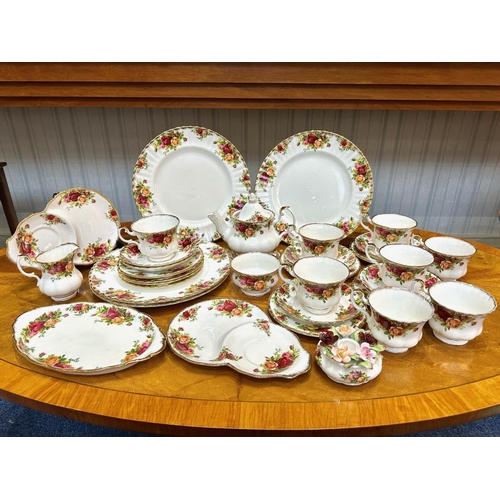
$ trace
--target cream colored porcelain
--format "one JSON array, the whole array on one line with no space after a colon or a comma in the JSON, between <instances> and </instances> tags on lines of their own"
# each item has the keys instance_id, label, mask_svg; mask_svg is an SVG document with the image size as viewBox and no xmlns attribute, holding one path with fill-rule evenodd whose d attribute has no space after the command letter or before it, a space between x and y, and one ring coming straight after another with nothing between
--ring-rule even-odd
<instances>
[{"instance_id":1,"label":"cream colored porcelain","mask_svg":"<svg viewBox=\"0 0 500 500\"><path fill-rule=\"evenodd\" d=\"M281 235L277 228L285 211L290 212L293 221L295 216L290 211L289 207L285 206L279 209L279 215L277 221L273 211L264 209L252 192L248 201L241 210L237 210L230 214L229 223L226 222L219 212L212 212L207 216L213 223L223 239L228 245L230 249L237 253L254 252L271 252L275 250L281 241ZM284 224L283 229L287 228Z\"/></svg>"},{"instance_id":2,"label":"cream colored porcelain","mask_svg":"<svg viewBox=\"0 0 500 500\"><path fill-rule=\"evenodd\" d=\"M370 241L378 248L388 244L401 243L408 244L420 238L420 237L412 238L412 231L416 228L418 223L415 219L400 214L389 213L385 214L378 214L372 217L367 214L359 220L361 225L370 232ZM374 227L368 227L368 223Z\"/></svg>"},{"instance_id":3,"label":"cream colored porcelain","mask_svg":"<svg viewBox=\"0 0 500 500\"><path fill-rule=\"evenodd\" d=\"M36 279L38 287L42 293L49 296L55 301L63 301L68 300L75 296L83 281L83 277L81 273L74 265L74 256L79 247L74 243L65 243L39 254L33 259L29 261L30 266L36 268L42 272L40 278L37 274L24 271L22 261L28 258L24 255L18 256L17 263L17 267L22 274Z\"/></svg>"},{"instance_id":4,"label":"cream colored porcelain","mask_svg":"<svg viewBox=\"0 0 500 500\"><path fill-rule=\"evenodd\" d=\"M304 308L313 313L318 314L325 314L330 312L340 301L342 283L343 284L349 276L349 270L347 266L338 260L325 257L304 257L296 262L291 269L287 264L282 265L279 270L280 277L286 282L291 282L292 280L283 275L283 270L287 270L295 277L294 284L297 296Z\"/></svg>"},{"instance_id":5,"label":"cream colored porcelain","mask_svg":"<svg viewBox=\"0 0 500 500\"><path fill-rule=\"evenodd\" d=\"M397 244L385 245L378 249L373 243L369 243L366 247L366 255L370 258L379 257L382 262L373 264L378 267L380 277L386 286L399 286L411 290L415 289L415 284L420 283L420 289L425 286L421 278L422 273L424 273L433 261L433 257L431 253L424 249L416 246L398 243Z\"/></svg>"},{"instance_id":6,"label":"cream colored porcelain","mask_svg":"<svg viewBox=\"0 0 500 500\"><path fill-rule=\"evenodd\" d=\"M351 301L356 308L366 316L368 327L373 336L385 347L388 352L397 353L402 353L415 346L421 340L423 326L431 317L433 313L433 308L430 302L421 295L406 289L397 287L378 288L370 292L364 292L358 289L352 292ZM358 305L357 298L363 300L363 305Z\"/></svg>"},{"instance_id":7,"label":"cream colored porcelain","mask_svg":"<svg viewBox=\"0 0 500 500\"><path fill-rule=\"evenodd\" d=\"M434 236L425 240L424 247L434 256L434 262L429 266L429 270L438 276L444 281L455 280L459 279L466 274L469 261L476 252L476 248L471 244L465 241L449 236Z\"/></svg>"},{"instance_id":8,"label":"cream colored porcelain","mask_svg":"<svg viewBox=\"0 0 500 500\"><path fill-rule=\"evenodd\" d=\"M121 241L125 243L132 243L135 241L122 236L122 231L137 238L137 243L141 253L147 257L151 262L162 262L173 258L178 248L178 239L177 230L179 223L179 217L169 214L158 214L156 215L151 215L135 221L131 225L131 230L123 226L120 228L119 235Z\"/></svg>"},{"instance_id":9,"label":"cream colored porcelain","mask_svg":"<svg viewBox=\"0 0 500 500\"><path fill-rule=\"evenodd\" d=\"M428 322L434 334L439 340L452 345L462 345L482 334L484 319L497 308L497 304L495 298L483 289L468 283L453 281L437 283L430 288L429 292L430 298L434 306L434 313Z\"/></svg>"},{"instance_id":10,"label":"cream colored porcelain","mask_svg":"<svg viewBox=\"0 0 500 500\"><path fill-rule=\"evenodd\" d=\"M233 271L232 276L233 283L240 288L243 293L250 296L262 296L269 292L272 287L278 282L278 270L280 266L280 262L278 258L270 254L258 252L250 252L239 255L232 259L231 266Z\"/></svg>"},{"instance_id":11,"label":"cream colored porcelain","mask_svg":"<svg viewBox=\"0 0 500 500\"><path fill-rule=\"evenodd\" d=\"M338 256L339 243L345 236L344 231L335 225L330 223L310 223L302 226L296 231L291 225L288 230L288 237L298 242L300 251L304 257L311 256L319 256L328 257L336 259Z\"/></svg>"}]
</instances>

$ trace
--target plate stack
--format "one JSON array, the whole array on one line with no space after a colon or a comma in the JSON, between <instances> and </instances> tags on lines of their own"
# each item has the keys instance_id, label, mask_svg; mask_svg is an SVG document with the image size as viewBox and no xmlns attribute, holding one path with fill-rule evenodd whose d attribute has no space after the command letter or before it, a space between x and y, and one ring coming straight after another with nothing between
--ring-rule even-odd
<instances>
[{"instance_id":1,"label":"plate stack","mask_svg":"<svg viewBox=\"0 0 500 500\"><path fill-rule=\"evenodd\" d=\"M163 287L184 281L198 273L203 268L204 260L204 255L202 249L197 246L193 246L187 251L178 250L171 259L161 262L153 262L141 253L137 245L132 243L122 248L119 255L118 266L118 276L127 283L142 287Z\"/></svg>"}]
</instances>

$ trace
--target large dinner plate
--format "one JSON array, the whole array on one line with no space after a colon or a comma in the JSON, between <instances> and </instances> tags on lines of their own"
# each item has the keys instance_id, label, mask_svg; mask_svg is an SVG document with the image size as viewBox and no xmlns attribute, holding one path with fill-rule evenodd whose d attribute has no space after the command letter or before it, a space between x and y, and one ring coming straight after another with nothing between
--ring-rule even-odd
<instances>
[{"instance_id":1,"label":"large dinner plate","mask_svg":"<svg viewBox=\"0 0 500 500\"><path fill-rule=\"evenodd\" d=\"M373 197L373 177L368 161L358 147L344 137L331 132L320 130L312 130L296 134L286 139L272 149L261 165L257 175L255 192L262 203L277 214L281 206L289 205L294 214L298 227L310 222L325 222L332 223L343 229L346 236L352 233L358 226L361 212L367 213ZM283 218L284 222L291 222L285 213Z\"/></svg>"},{"instance_id":2,"label":"large dinner plate","mask_svg":"<svg viewBox=\"0 0 500 500\"><path fill-rule=\"evenodd\" d=\"M56 215L43 212L36 212L23 219L18 225L14 234L6 241L6 255L12 262L16 263L18 255L23 255L33 260L39 253L68 242L77 243L76 233L72 225L60 215ZM22 258L20 264L23 268L29 266L29 262Z\"/></svg>"},{"instance_id":3,"label":"large dinner plate","mask_svg":"<svg viewBox=\"0 0 500 500\"><path fill-rule=\"evenodd\" d=\"M74 263L80 265L90 265L115 248L118 238L120 223L118 212L110 201L100 193L92 189L80 187L75 187L58 193L47 205L45 211L62 217L69 221L76 232L79 249L75 256Z\"/></svg>"},{"instance_id":4,"label":"large dinner plate","mask_svg":"<svg viewBox=\"0 0 500 500\"><path fill-rule=\"evenodd\" d=\"M130 308L113 306L108 303L95 303L81 302L63 305L55 305L33 309L19 316L13 326L13 335L15 344L20 353L37 365L57 371L71 374L84 375L104 374L119 371L151 358L163 350L166 345L165 337L151 317Z\"/></svg>"},{"instance_id":5,"label":"large dinner plate","mask_svg":"<svg viewBox=\"0 0 500 500\"><path fill-rule=\"evenodd\" d=\"M199 244L204 254L204 261L202 269L195 275L182 282L162 287L151 288L130 284L120 279L118 274L119 250L114 250L110 254L94 264L89 273L89 284L92 291L95 295L102 299L115 304L136 307L158 307L171 304L181 303L203 295L218 287L230 275L230 258L228 252L216 243L209 242Z\"/></svg>"},{"instance_id":6,"label":"large dinner plate","mask_svg":"<svg viewBox=\"0 0 500 500\"><path fill-rule=\"evenodd\" d=\"M167 333L167 339L174 353L189 362L209 366L221 366L226 365L243 374L258 378L272 378L276 377L293 378L309 370L310 366L310 357L308 352L304 349L295 335L286 329L272 323L266 314L256 306L246 301L226 298L220 298L199 303L183 310L172 320Z\"/></svg>"},{"instance_id":7,"label":"large dinner plate","mask_svg":"<svg viewBox=\"0 0 500 500\"><path fill-rule=\"evenodd\" d=\"M151 214L174 214L180 218L180 227L186 227L195 231L200 237L209 241L218 237L215 226L206 216L217 210L224 218L231 208L247 201L250 190L250 178L246 163L237 148L224 137L210 129L194 126L182 126L165 131L150 141L140 154L133 171L132 182L132 192L138 211L144 216Z\"/></svg>"}]
</instances>

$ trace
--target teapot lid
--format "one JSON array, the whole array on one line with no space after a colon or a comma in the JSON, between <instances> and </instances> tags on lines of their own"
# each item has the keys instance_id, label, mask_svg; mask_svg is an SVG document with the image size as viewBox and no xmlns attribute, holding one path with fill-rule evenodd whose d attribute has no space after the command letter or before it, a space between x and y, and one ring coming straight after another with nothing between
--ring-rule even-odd
<instances>
[{"instance_id":1,"label":"teapot lid","mask_svg":"<svg viewBox=\"0 0 500 500\"><path fill-rule=\"evenodd\" d=\"M249 196L249 200L243 207L240 211L238 217L239 220L246 221L254 220L256 216L261 216L267 219L270 215L270 212L264 208L262 206L258 201L257 197L253 192Z\"/></svg>"}]
</instances>

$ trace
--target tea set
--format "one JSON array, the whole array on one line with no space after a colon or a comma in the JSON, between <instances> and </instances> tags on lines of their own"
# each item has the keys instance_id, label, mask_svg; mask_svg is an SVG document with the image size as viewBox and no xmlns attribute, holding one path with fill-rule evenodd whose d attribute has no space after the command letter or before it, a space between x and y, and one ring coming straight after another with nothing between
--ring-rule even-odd
<instances>
[{"instance_id":1,"label":"tea set","mask_svg":"<svg viewBox=\"0 0 500 500\"><path fill-rule=\"evenodd\" d=\"M367 160L351 142L331 132L311 131L289 137L270 153L259 170L256 193L249 192L247 167L234 146L217 133L201 127L181 127L161 133L141 152L133 174L133 194L141 216L128 227L120 226L118 215L112 205L105 207L107 219L114 216L113 228L82 249L79 228L47 242L43 251L33 252L35 240L31 234L29 253L24 249L33 220L41 227L54 217L65 223L65 213L52 202L50 210L22 222L8 245L7 255L23 275L36 279L39 290L56 302L74 299L84 279L75 264L91 264L88 281L94 295L119 307L161 307L197 299L216 288L230 276L235 289L250 298L268 296L269 316L249 302L229 297L191 304L169 324L166 339L174 353L192 363L218 366L225 364L252 377L295 377L310 369L309 356L295 334L316 338L318 342L314 358L329 379L348 386L363 385L381 375L384 351L397 355L417 346L427 322L437 340L450 345L463 345L480 335L485 318L496 309L496 300L488 292L461 280L476 249L471 243L449 236L433 236L424 240L413 232L418 224L415 219L397 213L368 214L373 192L373 180ZM205 210L203 217L184 208L167 213L168 201L154 181L162 171L173 168L169 157L186 142L206 156L207 168L223 168L231 173L231 200L219 208L219 198L207 197L196 210ZM332 209L317 209L293 201L282 205L277 192L297 193L286 172L296 172L304 157L316 159L319 170L336 169L345 188L357 187L344 211L334 203ZM99 193L74 187L66 192L60 202L83 207ZM360 224L366 231L345 248L340 242ZM304 180L322 199L329 195L314 181ZM334 162L314 153L320 150L334 156ZM230 251L215 242L219 237L225 242ZM24 270L32 266L40 275ZM124 246L114 250L118 239ZM207 328L216 334L206 337ZM369 264L362 269L360 260Z\"/></svg>"}]
</instances>

